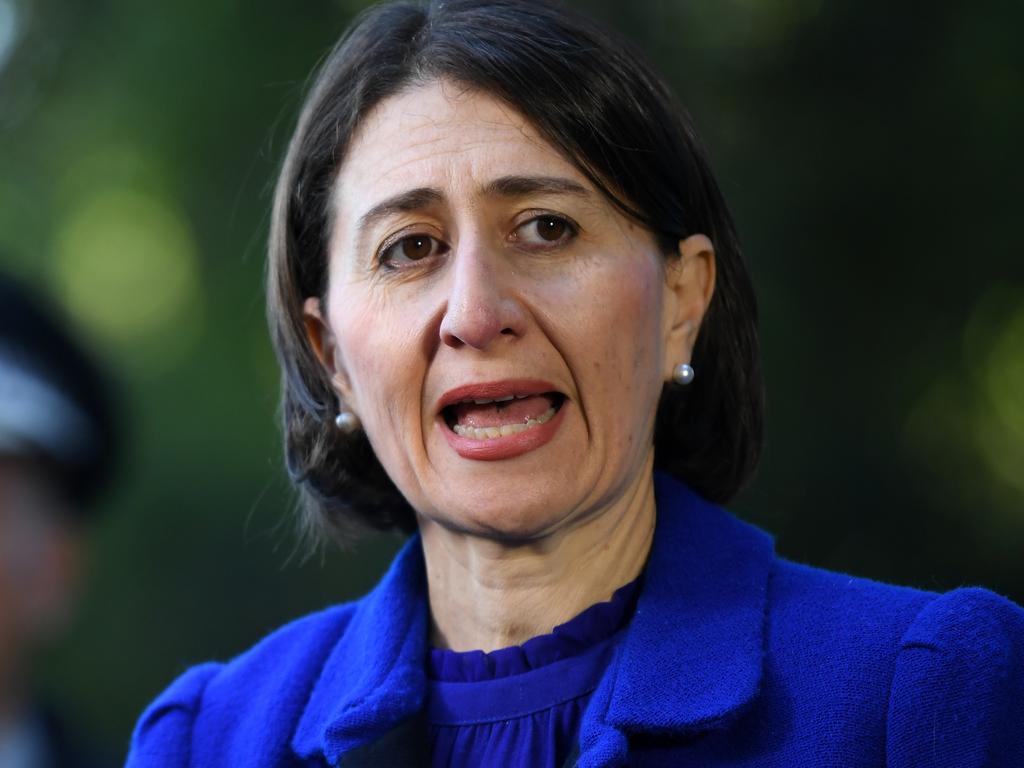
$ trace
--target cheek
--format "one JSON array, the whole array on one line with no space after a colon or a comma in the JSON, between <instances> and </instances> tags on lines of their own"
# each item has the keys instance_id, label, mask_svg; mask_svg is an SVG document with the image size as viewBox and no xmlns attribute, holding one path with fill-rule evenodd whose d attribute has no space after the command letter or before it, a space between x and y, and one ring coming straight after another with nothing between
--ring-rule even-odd
<instances>
[{"instance_id":1,"label":"cheek","mask_svg":"<svg viewBox=\"0 0 1024 768\"><path fill-rule=\"evenodd\" d=\"M619 446L631 444L652 426L662 383L663 358L662 329L664 274L658 255L645 250L624 248L609 255L600 255L581 266L570 280L548 282L544 287L546 314L545 323L552 341L564 357L579 390L578 395L588 423L596 436L606 437Z\"/></svg>"},{"instance_id":2,"label":"cheek","mask_svg":"<svg viewBox=\"0 0 1024 768\"><path fill-rule=\"evenodd\" d=\"M614 387L619 409L625 414L627 402L632 406L630 417L631 423L636 424L635 419L653 411L661 390L662 351L660 343L662 294L660 269L638 269L622 277L616 284L617 289L611 292L608 311L604 313L607 325L604 329L608 354L608 365L605 376Z\"/></svg>"},{"instance_id":3,"label":"cheek","mask_svg":"<svg viewBox=\"0 0 1024 768\"><path fill-rule=\"evenodd\" d=\"M600 311L594 318L594 349L590 363L590 402L585 405L592 423L602 425L595 432L613 455L625 459L648 444L652 438L658 399L661 392L662 353L660 316L663 299L661 271L644 264L626 272L621 272L607 285L606 300L597 304Z\"/></svg>"},{"instance_id":4,"label":"cheek","mask_svg":"<svg viewBox=\"0 0 1024 768\"><path fill-rule=\"evenodd\" d=\"M581 328L590 358L589 366L592 372L602 377L609 386L617 390L637 388L652 377L660 379L660 339L663 277L657 265L643 258L596 275L597 281L584 292L588 298L580 314L585 319Z\"/></svg>"},{"instance_id":5,"label":"cheek","mask_svg":"<svg viewBox=\"0 0 1024 768\"><path fill-rule=\"evenodd\" d=\"M336 302L339 311L331 314L331 323L338 341L340 361L346 372L352 390L353 406L367 426L391 416L398 416L418 388L415 363L418 353L406 326L395 312L377 302L365 302L350 298L347 303Z\"/></svg>"}]
</instances>

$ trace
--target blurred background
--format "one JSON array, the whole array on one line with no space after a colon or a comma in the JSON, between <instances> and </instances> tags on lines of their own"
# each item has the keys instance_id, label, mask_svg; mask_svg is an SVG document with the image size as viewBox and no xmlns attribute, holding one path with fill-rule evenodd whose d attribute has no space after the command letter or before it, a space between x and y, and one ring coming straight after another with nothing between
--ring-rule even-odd
<instances>
[{"instance_id":1,"label":"blurred background","mask_svg":"<svg viewBox=\"0 0 1024 768\"><path fill-rule=\"evenodd\" d=\"M1011 0L919 5L872 0L720 0L716 2L578 1L574 4L630 36L668 77L693 115L736 217L760 297L768 402L768 441L760 476L732 506L743 517L773 532L783 555L825 567L936 590L979 583L1024 602L1024 253L1020 231L1024 198L1024 4ZM189 663L234 655L287 619L367 591L401 542L395 536L366 536L353 551L304 560L295 553L291 494L283 477L276 420L277 372L265 327L262 288L263 255L272 182L309 74L362 3L333 0L140 3L127 0L0 0L0 268L55 299L115 379L127 442L119 472L92 525L89 578L72 631L45 659L45 686L108 753L123 755L133 722L148 700Z\"/></svg>"}]
</instances>

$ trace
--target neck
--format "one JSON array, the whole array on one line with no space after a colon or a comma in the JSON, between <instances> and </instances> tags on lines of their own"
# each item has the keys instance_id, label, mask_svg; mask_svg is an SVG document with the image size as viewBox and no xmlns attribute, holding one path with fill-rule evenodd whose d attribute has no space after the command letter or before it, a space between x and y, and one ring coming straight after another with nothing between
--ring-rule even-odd
<instances>
[{"instance_id":1,"label":"neck","mask_svg":"<svg viewBox=\"0 0 1024 768\"><path fill-rule=\"evenodd\" d=\"M522 643L532 637L545 634L597 602L608 600L617 588L637 578L644 565L653 539L655 516L653 481L649 466L618 500L573 524L534 541L509 543L458 532L421 519L421 532L426 563L432 626L432 644L443 649L489 651Z\"/></svg>"}]
</instances>

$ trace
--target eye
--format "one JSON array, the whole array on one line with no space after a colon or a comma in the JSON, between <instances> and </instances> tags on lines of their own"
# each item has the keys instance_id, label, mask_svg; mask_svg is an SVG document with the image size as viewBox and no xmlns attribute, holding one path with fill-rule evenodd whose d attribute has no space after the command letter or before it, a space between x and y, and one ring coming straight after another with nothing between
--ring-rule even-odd
<instances>
[{"instance_id":1,"label":"eye","mask_svg":"<svg viewBox=\"0 0 1024 768\"><path fill-rule=\"evenodd\" d=\"M406 262L417 262L445 251L447 246L435 238L421 234L413 234L398 239L385 246L378 257L381 264L392 266Z\"/></svg>"},{"instance_id":2,"label":"eye","mask_svg":"<svg viewBox=\"0 0 1024 768\"><path fill-rule=\"evenodd\" d=\"M544 214L533 218L520 225L515 231L515 241L528 245L547 247L567 242L577 235L577 230L574 224L564 217L551 214Z\"/></svg>"}]
</instances>

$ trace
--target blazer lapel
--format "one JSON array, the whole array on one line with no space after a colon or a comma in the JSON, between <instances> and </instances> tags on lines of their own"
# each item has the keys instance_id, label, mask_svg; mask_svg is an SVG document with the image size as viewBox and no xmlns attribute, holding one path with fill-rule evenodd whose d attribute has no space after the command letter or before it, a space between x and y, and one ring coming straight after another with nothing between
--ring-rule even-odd
<instances>
[{"instance_id":1,"label":"blazer lapel","mask_svg":"<svg viewBox=\"0 0 1024 768\"><path fill-rule=\"evenodd\" d=\"M595 693L581 727L581 766L619 765L626 760L628 735L644 733L681 737L724 726L740 715L758 694L762 675L768 580L775 553L771 537L703 499L672 478L656 474L658 509L657 529L636 611L615 661Z\"/></svg>"},{"instance_id":2,"label":"blazer lapel","mask_svg":"<svg viewBox=\"0 0 1024 768\"><path fill-rule=\"evenodd\" d=\"M378 586L359 602L350 622L325 663L302 714L292 739L292 749L299 757L307 760L321 756L332 766L344 756L354 755L355 765L378 749L398 755L400 750L413 743L412 736L420 726L415 716L422 708L426 692L425 656L428 640L428 614L424 564L419 536L412 536ZM407 763L384 761L376 765L403 765ZM422 747L426 741L420 738L415 744Z\"/></svg>"}]
</instances>

